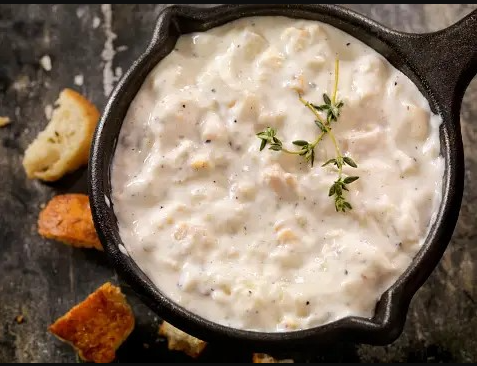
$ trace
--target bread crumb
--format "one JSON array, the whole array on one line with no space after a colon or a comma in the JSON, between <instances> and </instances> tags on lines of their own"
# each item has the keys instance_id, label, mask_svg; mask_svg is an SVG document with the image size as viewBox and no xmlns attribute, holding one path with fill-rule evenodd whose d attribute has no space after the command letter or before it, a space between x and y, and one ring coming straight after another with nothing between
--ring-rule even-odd
<instances>
[{"instance_id":1,"label":"bread crumb","mask_svg":"<svg viewBox=\"0 0 477 366\"><path fill-rule=\"evenodd\" d=\"M118 81L122 76L123 72L121 67L116 67L115 70L115 80Z\"/></svg>"},{"instance_id":2,"label":"bread crumb","mask_svg":"<svg viewBox=\"0 0 477 366\"><path fill-rule=\"evenodd\" d=\"M120 289L108 282L103 285L93 293L50 326L49 331L61 340L67 342L75 348L80 358L85 361L100 363L112 362L115 358L115 352L131 333L134 328L135 320L131 309Z\"/></svg>"},{"instance_id":3,"label":"bread crumb","mask_svg":"<svg viewBox=\"0 0 477 366\"><path fill-rule=\"evenodd\" d=\"M78 7L80 8L77 8L76 13L77 17L81 19L86 12L86 9L82 7Z\"/></svg>"},{"instance_id":4,"label":"bread crumb","mask_svg":"<svg viewBox=\"0 0 477 366\"><path fill-rule=\"evenodd\" d=\"M52 64L50 56L46 55L44 55L40 60L40 64L43 68L44 70L49 72L50 71L52 70Z\"/></svg>"},{"instance_id":5,"label":"bread crumb","mask_svg":"<svg viewBox=\"0 0 477 366\"><path fill-rule=\"evenodd\" d=\"M17 315L15 318L16 323L19 324L23 324L25 320L23 315Z\"/></svg>"},{"instance_id":6,"label":"bread crumb","mask_svg":"<svg viewBox=\"0 0 477 366\"><path fill-rule=\"evenodd\" d=\"M8 117L0 117L0 127L3 127L9 125L11 122L10 118Z\"/></svg>"},{"instance_id":7,"label":"bread crumb","mask_svg":"<svg viewBox=\"0 0 477 366\"><path fill-rule=\"evenodd\" d=\"M207 343L192 336L176 328L167 322L163 322L159 329L159 335L163 336L167 338L168 346L169 350L181 351L193 358L197 358L202 352L206 348Z\"/></svg>"},{"instance_id":8,"label":"bread crumb","mask_svg":"<svg viewBox=\"0 0 477 366\"><path fill-rule=\"evenodd\" d=\"M74 76L74 84L78 86L82 86L84 81L84 78L82 74L81 74Z\"/></svg>"},{"instance_id":9,"label":"bread crumb","mask_svg":"<svg viewBox=\"0 0 477 366\"><path fill-rule=\"evenodd\" d=\"M51 104L47 104L44 109L44 112L47 119L50 120L52 116L53 112L53 106Z\"/></svg>"},{"instance_id":10,"label":"bread crumb","mask_svg":"<svg viewBox=\"0 0 477 366\"><path fill-rule=\"evenodd\" d=\"M95 29L99 27L101 23L101 19L99 17L95 16L93 19L93 21L92 25L93 29Z\"/></svg>"}]
</instances>

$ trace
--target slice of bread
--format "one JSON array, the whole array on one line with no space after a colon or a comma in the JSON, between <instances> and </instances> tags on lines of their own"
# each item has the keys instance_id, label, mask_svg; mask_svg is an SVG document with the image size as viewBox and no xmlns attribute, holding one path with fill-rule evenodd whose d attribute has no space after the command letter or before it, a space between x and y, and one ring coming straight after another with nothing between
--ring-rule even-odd
<instances>
[{"instance_id":1,"label":"slice of bread","mask_svg":"<svg viewBox=\"0 0 477 366\"><path fill-rule=\"evenodd\" d=\"M57 106L48 125L27 148L23 161L23 166L29 179L39 179L47 181L54 181L59 179L64 175L77 169L81 166L87 164L92 137L100 115L96 107L81 95L70 89L64 89L56 102Z\"/></svg>"},{"instance_id":2,"label":"slice of bread","mask_svg":"<svg viewBox=\"0 0 477 366\"><path fill-rule=\"evenodd\" d=\"M103 250L102 246L96 232L93 221L88 196L83 194L65 194L53 197L39 214L38 225L38 231L40 235L46 238L56 240L75 247L84 248L95 248L99 250Z\"/></svg>"},{"instance_id":3,"label":"slice of bread","mask_svg":"<svg viewBox=\"0 0 477 366\"><path fill-rule=\"evenodd\" d=\"M159 329L159 335L163 336L167 338L168 345L168 349L171 350L184 352L184 353L193 358L197 358L201 354L205 347L206 347L207 343L188 334L182 331L168 323L164 321L161 325Z\"/></svg>"},{"instance_id":4,"label":"slice of bread","mask_svg":"<svg viewBox=\"0 0 477 366\"><path fill-rule=\"evenodd\" d=\"M115 352L134 329L135 319L132 311L120 289L108 282L103 285L93 293L50 326L48 330L61 340L67 342L73 346L82 360L97 363L109 363L115 359Z\"/></svg>"}]
</instances>

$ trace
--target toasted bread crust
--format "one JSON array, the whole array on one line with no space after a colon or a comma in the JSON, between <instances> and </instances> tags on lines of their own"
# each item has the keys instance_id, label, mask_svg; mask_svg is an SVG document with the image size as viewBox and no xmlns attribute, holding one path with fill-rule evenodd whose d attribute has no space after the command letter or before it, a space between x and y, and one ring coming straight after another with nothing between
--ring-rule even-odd
<instances>
[{"instance_id":1,"label":"toasted bread crust","mask_svg":"<svg viewBox=\"0 0 477 366\"><path fill-rule=\"evenodd\" d=\"M51 199L43 210L40 212L38 222L38 231L40 235L46 238L56 240L75 247L86 248L95 248L99 250L103 250L102 246L96 232L92 218L88 195L81 194L66 194L56 196Z\"/></svg>"},{"instance_id":2,"label":"toasted bread crust","mask_svg":"<svg viewBox=\"0 0 477 366\"><path fill-rule=\"evenodd\" d=\"M133 330L135 322L132 311L120 289L108 282L103 285L85 300L73 308L49 327L49 331L57 337L73 346L82 360L99 363L113 362L115 356L115 352Z\"/></svg>"},{"instance_id":3,"label":"toasted bread crust","mask_svg":"<svg viewBox=\"0 0 477 366\"><path fill-rule=\"evenodd\" d=\"M94 133L96 127L100 116L100 113L94 104L93 104L79 93L69 88L65 88L59 96L64 96L76 101L76 103L82 107L84 112L87 117L84 121L86 129L84 138L85 144L84 148L80 150L77 161L72 163L72 168L68 170L68 172L72 172L78 168L73 168L76 164L77 167L87 164L89 159L89 153L90 147Z\"/></svg>"},{"instance_id":4,"label":"toasted bread crust","mask_svg":"<svg viewBox=\"0 0 477 366\"><path fill-rule=\"evenodd\" d=\"M197 358L202 352L206 348L207 343L192 336L176 328L167 322L163 322L159 329L159 335L163 336L167 338L168 345L168 349L171 350L184 352L184 353L193 358Z\"/></svg>"}]
</instances>

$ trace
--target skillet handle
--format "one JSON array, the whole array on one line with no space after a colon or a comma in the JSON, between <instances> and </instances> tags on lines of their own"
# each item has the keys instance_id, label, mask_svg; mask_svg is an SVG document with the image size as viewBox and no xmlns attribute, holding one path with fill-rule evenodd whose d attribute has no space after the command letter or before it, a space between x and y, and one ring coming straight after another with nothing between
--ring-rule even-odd
<instances>
[{"instance_id":1,"label":"skillet handle","mask_svg":"<svg viewBox=\"0 0 477 366\"><path fill-rule=\"evenodd\" d=\"M458 22L447 28L433 33L421 34L400 34L397 40L395 34L388 39L408 60L418 74L422 75L428 82L429 86L440 105L444 106L449 109L441 112L449 112L453 115L459 114L462 100L467 87L477 72L477 10L474 11Z\"/></svg>"}]
</instances>

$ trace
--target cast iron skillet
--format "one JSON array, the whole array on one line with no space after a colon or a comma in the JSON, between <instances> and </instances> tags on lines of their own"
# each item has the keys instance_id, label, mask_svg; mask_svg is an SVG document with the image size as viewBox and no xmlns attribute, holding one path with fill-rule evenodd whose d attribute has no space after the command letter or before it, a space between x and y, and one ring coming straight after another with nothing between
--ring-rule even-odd
<instances>
[{"instance_id":1,"label":"cast iron skillet","mask_svg":"<svg viewBox=\"0 0 477 366\"><path fill-rule=\"evenodd\" d=\"M464 160L459 118L461 102L466 88L477 71L477 10L446 30L422 35L396 32L347 9L330 5L225 5L211 8L197 8L185 6L170 6L161 13L148 48L131 67L116 87L109 99L95 134L89 164L89 185L93 218L102 243L116 270L151 309L176 326L202 339L217 342L239 342L256 350L279 350L308 346L313 343L348 341L359 343L386 344L395 340L402 331L411 298L437 265L451 238L458 216L463 192ZM443 121L440 131L441 151L446 166L443 187L443 199L435 222L422 248L404 274L380 299L373 318L350 317L312 329L281 333L250 332L218 325L189 312L171 301L161 293L130 258L119 250L121 242L111 201L110 167L122 122L130 103L151 69L172 50L179 35L196 31L204 31L241 17L257 15L278 15L315 20L331 24L364 42L384 56L415 83L430 102L431 108L442 116Z\"/></svg>"}]
</instances>

